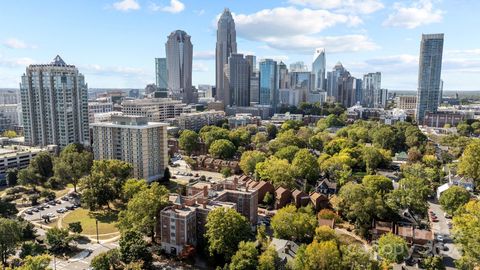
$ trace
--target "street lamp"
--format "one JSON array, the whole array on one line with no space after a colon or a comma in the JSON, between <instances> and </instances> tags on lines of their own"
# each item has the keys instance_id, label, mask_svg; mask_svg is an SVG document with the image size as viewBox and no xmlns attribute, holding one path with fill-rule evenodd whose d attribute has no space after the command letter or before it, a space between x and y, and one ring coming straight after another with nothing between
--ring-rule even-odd
<instances>
[{"instance_id":1,"label":"street lamp","mask_svg":"<svg viewBox=\"0 0 480 270\"><path fill-rule=\"evenodd\" d=\"M98 228L98 221L99 220L95 219L96 223L96 231L97 243L99 243L99 239Z\"/></svg>"}]
</instances>

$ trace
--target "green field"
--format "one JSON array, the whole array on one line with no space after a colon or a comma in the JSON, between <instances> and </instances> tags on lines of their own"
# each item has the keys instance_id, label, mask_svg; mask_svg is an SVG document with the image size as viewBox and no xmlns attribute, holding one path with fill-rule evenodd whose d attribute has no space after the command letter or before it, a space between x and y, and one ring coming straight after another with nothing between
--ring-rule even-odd
<instances>
[{"instance_id":1,"label":"green field","mask_svg":"<svg viewBox=\"0 0 480 270\"><path fill-rule=\"evenodd\" d=\"M87 235L96 235L96 225L95 219L99 220L98 221L98 234L106 234L115 233L119 230L115 227L118 217L118 212L114 211L105 211L91 212L85 209L80 208L68 213L63 219L62 226L67 228L69 223L76 222L80 221L82 226L83 230L82 234Z\"/></svg>"}]
</instances>

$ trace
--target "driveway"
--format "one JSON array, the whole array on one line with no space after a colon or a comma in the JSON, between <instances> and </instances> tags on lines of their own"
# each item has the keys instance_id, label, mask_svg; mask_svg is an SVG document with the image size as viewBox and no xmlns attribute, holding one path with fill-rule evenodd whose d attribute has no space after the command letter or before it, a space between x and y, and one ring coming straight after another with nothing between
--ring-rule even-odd
<instances>
[{"instance_id":1,"label":"driveway","mask_svg":"<svg viewBox=\"0 0 480 270\"><path fill-rule=\"evenodd\" d=\"M447 269L456 269L454 264L454 260L460 259L461 255L457 247L453 242L450 231L448 227L447 220L444 215L444 211L442 210L440 204L436 203L429 202L429 211L433 211L436 215L438 219L438 222L432 222L432 229L436 236L440 234L443 235L445 239L444 241L445 245L448 249L447 251L441 251L441 253L444 257L444 263Z\"/></svg>"},{"instance_id":2,"label":"driveway","mask_svg":"<svg viewBox=\"0 0 480 270\"><path fill-rule=\"evenodd\" d=\"M51 261L49 266L53 269L62 270L80 270L89 269L91 261L95 256L101 253L109 250L118 247L118 244L114 243L103 244L91 243L81 244L77 245L78 248L85 250L80 252L69 260L65 260L57 258ZM86 252L86 250L90 250L92 252Z\"/></svg>"}]
</instances>

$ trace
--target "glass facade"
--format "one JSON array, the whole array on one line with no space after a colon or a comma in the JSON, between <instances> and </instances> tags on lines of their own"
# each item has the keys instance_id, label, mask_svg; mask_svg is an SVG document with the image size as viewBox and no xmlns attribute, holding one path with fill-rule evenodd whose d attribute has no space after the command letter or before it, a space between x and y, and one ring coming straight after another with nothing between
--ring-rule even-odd
<instances>
[{"instance_id":1,"label":"glass facade","mask_svg":"<svg viewBox=\"0 0 480 270\"><path fill-rule=\"evenodd\" d=\"M260 98L259 103L262 105L271 105L274 111L278 103L278 89L276 88L277 84L277 65L276 61L270 59L266 59L261 61L259 65L260 73Z\"/></svg>"}]
</instances>

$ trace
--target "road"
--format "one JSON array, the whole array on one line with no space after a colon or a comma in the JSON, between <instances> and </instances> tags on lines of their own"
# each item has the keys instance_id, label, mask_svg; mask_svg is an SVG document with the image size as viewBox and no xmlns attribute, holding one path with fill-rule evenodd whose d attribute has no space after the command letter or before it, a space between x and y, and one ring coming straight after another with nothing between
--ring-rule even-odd
<instances>
[{"instance_id":1,"label":"road","mask_svg":"<svg viewBox=\"0 0 480 270\"><path fill-rule=\"evenodd\" d=\"M454 260L460 259L461 255L457 247L453 242L450 231L448 227L447 220L444 215L444 211L442 210L440 204L436 203L429 202L429 210L434 212L438 218L438 222L432 222L432 229L436 236L440 234L446 236L444 241L445 245L448 249L447 251L441 251L441 253L444 257L444 263L447 269L456 269L454 266Z\"/></svg>"},{"instance_id":2,"label":"road","mask_svg":"<svg viewBox=\"0 0 480 270\"><path fill-rule=\"evenodd\" d=\"M52 260L49 266L53 269L62 270L80 270L89 269L91 260L97 255L101 253L109 250L118 247L118 244L114 243L103 244L91 243L87 243L85 244L78 244L77 247L85 251L80 252L75 256L74 256L68 260L58 259L60 258L55 258L55 260ZM90 249L91 253L86 251Z\"/></svg>"}]
</instances>

